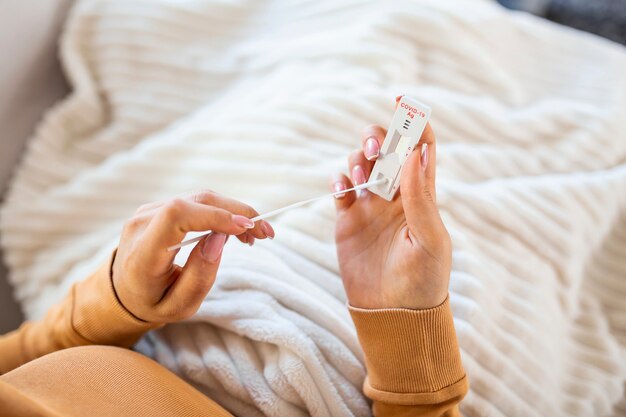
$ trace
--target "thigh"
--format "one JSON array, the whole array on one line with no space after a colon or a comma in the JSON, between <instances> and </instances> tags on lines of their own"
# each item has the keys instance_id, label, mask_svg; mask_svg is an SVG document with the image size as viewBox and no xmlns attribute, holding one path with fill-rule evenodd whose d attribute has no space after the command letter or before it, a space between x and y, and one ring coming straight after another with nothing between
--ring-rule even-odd
<instances>
[{"instance_id":1,"label":"thigh","mask_svg":"<svg viewBox=\"0 0 626 417\"><path fill-rule=\"evenodd\" d=\"M129 350L110 346L84 346L58 351L28 363L0 377L2 381L11 385L27 397L62 415L69 416L153 416L164 415L209 416L215 417L230 416L224 409L174 374L149 358Z\"/></svg>"}]
</instances>

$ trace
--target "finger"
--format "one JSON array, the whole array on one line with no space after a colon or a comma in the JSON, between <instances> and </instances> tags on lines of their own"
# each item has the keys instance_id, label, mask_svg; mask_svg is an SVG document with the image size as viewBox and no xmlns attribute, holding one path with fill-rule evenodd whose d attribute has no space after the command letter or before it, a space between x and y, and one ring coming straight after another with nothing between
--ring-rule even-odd
<instances>
[{"instance_id":1,"label":"finger","mask_svg":"<svg viewBox=\"0 0 626 417\"><path fill-rule=\"evenodd\" d=\"M409 228L414 235L427 235L433 224L433 219L439 218L436 204L435 195L434 170L428 177L429 167L435 164L435 157L430 155L431 149L434 149L434 144L435 140L431 130L427 136L426 131L422 138L427 146L424 148L420 144L409 156L406 161L402 170L400 187L403 207ZM421 149L425 150L422 154Z\"/></svg>"},{"instance_id":2,"label":"finger","mask_svg":"<svg viewBox=\"0 0 626 417\"><path fill-rule=\"evenodd\" d=\"M351 181L356 186L365 183L369 177L373 164L365 158L365 156L361 150L354 150L348 157L348 163Z\"/></svg>"},{"instance_id":3,"label":"finger","mask_svg":"<svg viewBox=\"0 0 626 417\"><path fill-rule=\"evenodd\" d=\"M424 149L425 154L421 161L422 161L421 165L425 165L425 173L426 181L434 201L436 202L436 138L430 124L428 122L418 144L418 149L422 151L421 147L425 144L428 146Z\"/></svg>"},{"instance_id":4,"label":"finger","mask_svg":"<svg viewBox=\"0 0 626 417\"><path fill-rule=\"evenodd\" d=\"M236 238L241 241L241 242L250 246L254 246L253 245L255 241L255 238L252 234L248 233L242 233L244 234L237 235Z\"/></svg>"},{"instance_id":5,"label":"finger","mask_svg":"<svg viewBox=\"0 0 626 417\"><path fill-rule=\"evenodd\" d=\"M226 210L230 212L239 214L252 219L260 214L250 206L237 200L227 197L221 195L212 191L202 191L202 192L191 194L188 198L197 203L207 205L218 207ZM261 220L256 222L253 228L246 231L256 238L263 239L267 237L274 238L275 234L274 230L269 222Z\"/></svg>"},{"instance_id":6,"label":"finger","mask_svg":"<svg viewBox=\"0 0 626 417\"><path fill-rule=\"evenodd\" d=\"M376 125L370 125L365 128L362 133L361 138L362 149L366 159L369 161L375 161L378 157L380 153L380 149L382 145L386 135L386 130L380 126Z\"/></svg>"},{"instance_id":7,"label":"finger","mask_svg":"<svg viewBox=\"0 0 626 417\"><path fill-rule=\"evenodd\" d=\"M350 191L345 193L335 196L335 203L337 211L341 211L349 208L356 200L356 191ZM352 184L350 180L343 174L337 174L331 178L330 183L331 188L333 192L336 192L352 188Z\"/></svg>"},{"instance_id":8,"label":"finger","mask_svg":"<svg viewBox=\"0 0 626 417\"><path fill-rule=\"evenodd\" d=\"M194 203L184 199L174 199L162 206L154 216L144 233L138 241L140 259L136 260L143 265L150 265L156 274L166 274L177 251L167 251L167 248L178 243L183 239L187 232L211 230L218 233L237 235L245 232L252 227L252 222L247 217L232 213L221 208Z\"/></svg>"},{"instance_id":9,"label":"finger","mask_svg":"<svg viewBox=\"0 0 626 417\"><path fill-rule=\"evenodd\" d=\"M404 95L403 93L402 95L398 95L395 99L395 108L396 110L399 105L400 100L401 100Z\"/></svg>"},{"instance_id":10,"label":"finger","mask_svg":"<svg viewBox=\"0 0 626 417\"><path fill-rule=\"evenodd\" d=\"M122 232L121 241L122 242L132 241L135 237L140 235L146 229L150 223L155 213L149 212L138 212L134 215L125 222Z\"/></svg>"},{"instance_id":11,"label":"finger","mask_svg":"<svg viewBox=\"0 0 626 417\"><path fill-rule=\"evenodd\" d=\"M162 201L158 201L145 204L141 205L136 211L135 214L144 214L153 212L167 202L164 200Z\"/></svg>"},{"instance_id":12,"label":"finger","mask_svg":"<svg viewBox=\"0 0 626 417\"><path fill-rule=\"evenodd\" d=\"M247 233L244 233L242 234L234 236L241 242L247 244L249 236Z\"/></svg>"},{"instance_id":13,"label":"finger","mask_svg":"<svg viewBox=\"0 0 626 417\"><path fill-rule=\"evenodd\" d=\"M227 235L219 233L214 233L199 242L190 254L186 263L175 280L157 306L161 316L169 318L173 321L184 319L193 315L197 310L213 285L221 259L223 248L227 239Z\"/></svg>"},{"instance_id":14,"label":"finger","mask_svg":"<svg viewBox=\"0 0 626 417\"><path fill-rule=\"evenodd\" d=\"M258 216L258 212L248 205L234 199L223 196L210 190L203 190L205 191L183 194L179 198L202 204L214 206L222 208L231 212L240 214L246 217L251 218ZM269 222L265 221L258 221L250 232L254 237L262 239L267 237L271 239L275 238L275 231ZM140 206L136 211L136 214L146 214L150 213L154 214L157 210L165 205L168 201L157 201Z\"/></svg>"}]
</instances>

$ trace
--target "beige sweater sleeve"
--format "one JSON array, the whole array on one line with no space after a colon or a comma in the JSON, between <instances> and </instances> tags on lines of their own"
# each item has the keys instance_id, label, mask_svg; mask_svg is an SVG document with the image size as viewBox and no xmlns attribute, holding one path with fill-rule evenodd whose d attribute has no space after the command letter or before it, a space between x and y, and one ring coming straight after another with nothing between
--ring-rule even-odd
<instances>
[{"instance_id":1,"label":"beige sweater sleeve","mask_svg":"<svg viewBox=\"0 0 626 417\"><path fill-rule=\"evenodd\" d=\"M448 298L444 303L437 307L425 310L392 309L367 310L349 307L365 357L368 375L364 385L364 392L373 402L373 409L375 417L454 416L460 415L458 405L468 390L468 383L462 364L451 311Z\"/></svg>"},{"instance_id":2,"label":"beige sweater sleeve","mask_svg":"<svg viewBox=\"0 0 626 417\"><path fill-rule=\"evenodd\" d=\"M159 327L158 324L144 322L133 317L118 301L110 278L110 259L87 279L73 285L63 301L51 308L43 320L34 322L26 322L19 329L0 337L0 374L4 374L25 363L52 352L67 348L86 345L109 345L123 347L130 347L148 330Z\"/></svg>"}]
</instances>

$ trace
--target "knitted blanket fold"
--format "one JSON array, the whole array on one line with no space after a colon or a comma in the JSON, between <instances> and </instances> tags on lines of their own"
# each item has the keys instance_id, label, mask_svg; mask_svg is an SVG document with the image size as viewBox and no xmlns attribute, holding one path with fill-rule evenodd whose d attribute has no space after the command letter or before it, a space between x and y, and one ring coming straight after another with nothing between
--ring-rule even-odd
<instances>
[{"instance_id":1,"label":"knitted blanket fold","mask_svg":"<svg viewBox=\"0 0 626 417\"><path fill-rule=\"evenodd\" d=\"M438 136L438 200L454 245L451 299L463 360L472 385L461 411L468 416L596 416L619 413L626 373L626 51L617 44L504 9L487 0L389 1L345 0L251 1L81 0L74 7L61 40L63 64L74 92L48 112L33 138L1 212L2 245L17 296L30 319L38 318L76 282L85 276L115 248L122 224L140 204L207 187L247 202L262 212L326 192L328 176L345 168L347 152L359 145L359 132L367 123L388 124L396 94L409 94L433 107L432 124ZM227 244L216 284L193 319L148 334L136 348L167 366L235 414L243 416L371 416L371 410L360 388L366 372L338 272L333 235L334 211L331 199L285 213L274 220L276 240L258 242L252 249L231 239ZM183 263L188 250L178 254Z\"/></svg>"}]
</instances>

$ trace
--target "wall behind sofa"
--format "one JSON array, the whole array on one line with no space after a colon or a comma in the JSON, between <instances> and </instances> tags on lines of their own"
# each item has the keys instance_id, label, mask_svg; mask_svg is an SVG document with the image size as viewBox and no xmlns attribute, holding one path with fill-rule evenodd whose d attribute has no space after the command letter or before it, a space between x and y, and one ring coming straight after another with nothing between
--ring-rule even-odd
<instances>
[{"instance_id":1,"label":"wall behind sofa","mask_svg":"<svg viewBox=\"0 0 626 417\"><path fill-rule=\"evenodd\" d=\"M0 201L2 200L15 166L19 159L29 137L33 134L34 128L46 109L67 94L68 88L64 80L57 57L57 43L63 21L73 0L31 0L26 2L18 1L8 1L0 2L0 88ZM12 289L6 279L6 269L2 263L0 267L0 334L15 328L22 322L23 317L18 305L12 297Z\"/></svg>"}]
</instances>

